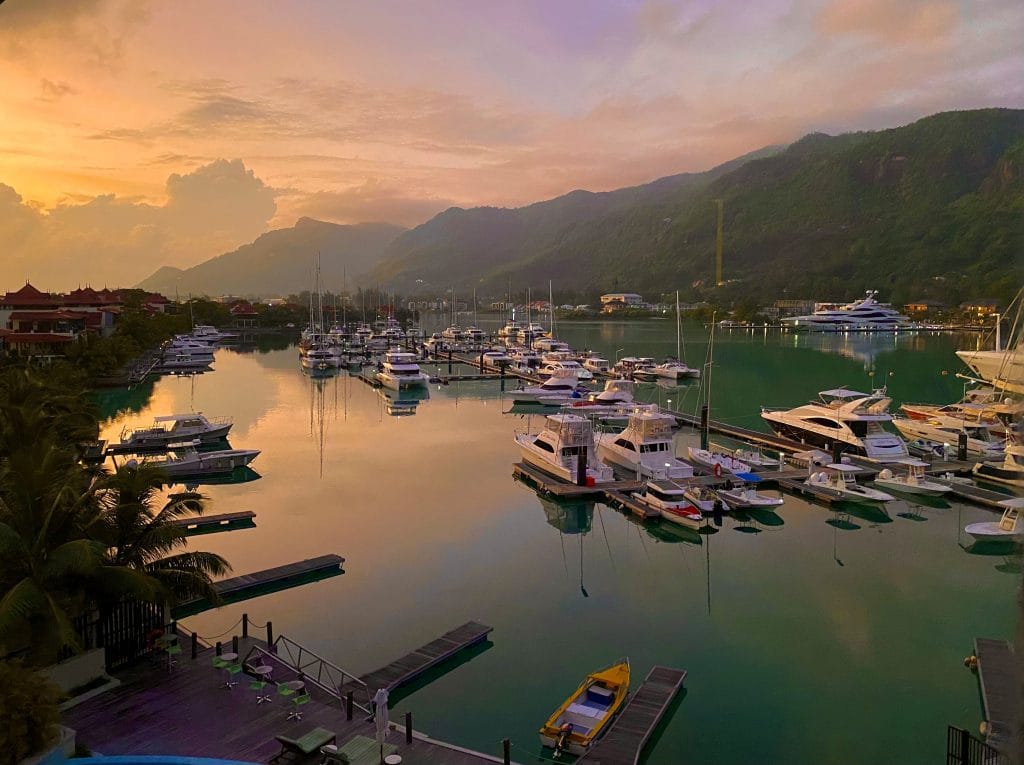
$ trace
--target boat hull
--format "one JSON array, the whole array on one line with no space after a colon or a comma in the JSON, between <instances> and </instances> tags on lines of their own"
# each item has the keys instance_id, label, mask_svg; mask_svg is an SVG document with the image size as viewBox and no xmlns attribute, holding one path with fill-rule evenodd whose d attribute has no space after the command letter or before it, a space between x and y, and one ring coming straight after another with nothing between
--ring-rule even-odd
<instances>
[{"instance_id":1,"label":"boat hull","mask_svg":"<svg viewBox=\"0 0 1024 765\"><path fill-rule=\"evenodd\" d=\"M972 470L973 474L988 481L992 481L1010 485L1024 487L1024 470L1019 469L1007 468L1001 465L995 464L977 463Z\"/></svg>"},{"instance_id":2,"label":"boat hull","mask_svg":"<svg viewBox=\"0 0 1024 765\"><path fill-rule=\"evenodd\" d=\"M948 492L952 489L950 487L928 481L924 482L911 483L875 478L874 483L885 488L906 494L915 494L937 496Z\"/></svg>"}]
</instances>

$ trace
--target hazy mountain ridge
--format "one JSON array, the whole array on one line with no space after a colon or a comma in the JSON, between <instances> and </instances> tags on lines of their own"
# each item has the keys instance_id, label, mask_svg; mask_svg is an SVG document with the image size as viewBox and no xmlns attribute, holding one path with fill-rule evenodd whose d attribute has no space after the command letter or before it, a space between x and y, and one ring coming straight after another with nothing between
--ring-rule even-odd
<instances>
[{"instance_id":1,"label":"hazy mountain ridge","mask_svg":"<svg viewBox=\"0 0 1024 765\"><path fill-rule=\"evenodd\" d=\"M256 295L297 293L311 287L316 254L321 253L322 283L333 289L339 289L345 279L351 285L362 283L368 273L379 261L386 246L407 229L387 223L364 223L353 225L341 225L301 217L292 228L269 231L248 244L185 270L164 266L138 285L143 288L182 297L188 294L219 295L223 294Z\"/></svg>"},{"instance_id":2,"label":"hazy mountain ridge","mask_svg":"<svg viewBox=\"0 0 1024 765\"><path fill-rule=\"evenodd\" d=\"M999 296L1020 280L1019 260L1024 244L1020 215L1024 204L1020 170L1024 129L1024 110L989 109L937 114L895 129L839 135L810 134L784 149L756 153L703 173L674 176L641 186L598 194L577 192L515 210L484 208L450 210L398 237L387 249L386 258L372 273L374 279L408 291L422 278L432 290L448 284L464 289L473 284L501 295L509 277L518 287L555 280L559 287L583 292L628 289L651 293L713 280L717 198L725 204L725 279L742 279L745 291L757 296L790 295L852 296L869 287L885 290L887 297L910 299L933 285L935 277L957 283L961 293L972 296Z\"/></svg>"}]
</instances>

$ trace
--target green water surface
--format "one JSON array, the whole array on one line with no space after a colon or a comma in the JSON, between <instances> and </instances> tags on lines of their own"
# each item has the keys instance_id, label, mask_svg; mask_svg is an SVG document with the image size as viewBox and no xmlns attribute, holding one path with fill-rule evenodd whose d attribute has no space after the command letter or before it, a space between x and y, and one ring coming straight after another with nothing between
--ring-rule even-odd
<instances>
[{"instance_id":1,"label":"green water surface","mask_svg":"<svg viewBox=\"0 0 1024 765\"><path fill-rule=\"evenodd\" d=\"M393 717L412 709L417 727L435 737L497 755L504 736L513 739L513 760L533 763L541 752L535 731L587 672L628 655L636 687L655 663L687 669L686 692L646 752L647 763L921 763L941 761L947 723L976 729L981 717L976 678L961 665L975 636L1012 637L1020 569L1013 557L975 554L962 527L994 515L974 506L933 507L904 500L843 515L790 496L776 514L726 519L717 534L700 536L637 521L601 504L557 505L512 479L515 433L530 425L529 418L511 415L494 381L434 386L412 417L389 417L381 393L347 376L314 382L300 372L295 348L265 352L218 351L214 372L194 378L165 378L140 391L106 424L106 436L153 416L192 409L235 418L231 445L263 450L253 466L263 478L246 484L205 486L212 512L256 510L256 529L199 537L194 543L226 555L238 574L332 552L345 556L346 575L189 618L187 624L210 638L231 628L243 611L357 674L372 670L469 619L494 625L491 645L424 686L394 700ZM733 330L716 334L712 382L713 417L760 428L759 406L793 406L839 384L862 389L887 383L895 400L951 401L962 393L953 350L979 341L972 336L803 336ZM662 356L676 349L673 321L565 323L557 333L571 344L605 353ZM695 412L699 385L680 388L644 387L644 397ZM707 329L687 324L685 355L691 366L705 363ZM680 454L697 438L685 431L676 438Z\"/></svg>"}]
</instances>

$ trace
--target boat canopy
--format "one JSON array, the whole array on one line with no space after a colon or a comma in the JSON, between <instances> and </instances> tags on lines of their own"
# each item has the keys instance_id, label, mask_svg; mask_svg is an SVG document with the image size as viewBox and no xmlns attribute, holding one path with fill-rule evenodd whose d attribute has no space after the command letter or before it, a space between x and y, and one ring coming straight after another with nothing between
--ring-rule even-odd
<instances>
[{"instance_id":1,"label":"boat canopy","mask_svg":"<svg viewBox=\"0 0 1024 765\"><path fill-rule=\"evenodd\" d=\"M1024 498L1017 497L999 501L997 504L1004 507L1012 509L1024 509Z\"/></svg>"},{"instance_id":2,"label":"boat canopy","mask_svg":"<svg viewBox=\"0 0 1024 765\"><path fill-rule=\"evenodd\" d=\"M862 469L851 465L843 464L833 463L823 467L848 474L860 472Z\"/></svg>"},{"instance_id":3,"label":"boat canopy","mask_svg":"<svg viewBox=\"0 0 1024 765\"><path fill-rule=\"evenodd\" d=\"M841 388L818 392L822 398L826 397L830 398L841 399L864 398L869 396L869 394L850 390L845 388Z\"/></svg>"}]
</instances>

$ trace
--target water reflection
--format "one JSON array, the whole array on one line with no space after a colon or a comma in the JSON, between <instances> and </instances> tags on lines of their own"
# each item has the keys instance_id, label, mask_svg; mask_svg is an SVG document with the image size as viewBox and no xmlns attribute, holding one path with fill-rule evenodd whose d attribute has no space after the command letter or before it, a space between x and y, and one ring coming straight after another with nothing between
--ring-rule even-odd
<instances>
[{"instance_id":1,"label":"water reflection","mask_svg":"<svg viewBox=\"0 0 1024 765\"><path fill-rule=\"evenodd\" d=\"M397 417L414 415L420 402L428 400L430 396L428 388L423 387L399 391L383 388L377 389L377 393L384 406L385 413L389 416Z\"/></svg>"},{"instance_id":2,"label":"water reflection","mask_svg":"<svg viewBox=\"0 0 1024 765\"><path fill-rule=\"evenodd\" d=\"M559 530L563 564L568 577L570 568L565 543L565 536L577 536L579 544L579 589L584 598L590 597L584 582L584 545L583 538L592 530L595 502L571 501L562 501L546 497L538 493L537 497L544 511L548 525Z\"/></svg>"}]
</instances>

